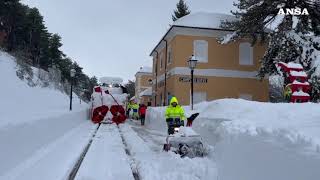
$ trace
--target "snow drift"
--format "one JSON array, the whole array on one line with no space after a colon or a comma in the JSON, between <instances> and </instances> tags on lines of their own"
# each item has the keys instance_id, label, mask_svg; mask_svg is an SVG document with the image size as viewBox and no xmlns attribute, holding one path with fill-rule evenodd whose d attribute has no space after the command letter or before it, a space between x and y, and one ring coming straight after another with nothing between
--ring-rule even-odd
<instances>
[{"instance_id":1,"label":"snow drift","mask_svg":"<svg viewBox=\"0 0 320 180\"><path fill-rule=\"evenodd\" d=\"M52 88L43 88L39 86L30 87L27 81L23 81L17 77L17 66L16 59L8 54L0 51L0 80L1 84L0 95L0 138L1 150L0 157L1 161L0 166L0 179L6 180L13 179L48 179L46 180L66 179L73 166L78 159L80 154L89 140L95 127L87 118L87 106L84 102L80 105L79 99L75 96L73 103L74 107L72 112L69 112L69 97L60 91ZM33 72L39 69L32 68Z\"/></svg>"},{"instance_id":2,"label":"snow drift","mask_svg":"<svg viewBox=\"0 0 320 180\"><path fill-rule=\"evenodd\" d=\"M0 128L7 125L14 125L33 121L37 120L42 119L49 116L58 116L69 112L69 97L65 94L58 90L49 88L33 87L29 86L26 81L23 81L17 77L17 66L16 59L8 54L0 50L0 80L1 84L0 97ZM79 99L74 95L74 101L75 111L86 108L86 105L79 106Z\"/></svg>"},{"instance_id":3,"label":"snow drift","mask_svg":"<svg viewBox=\"0 0 320 180\"><path fill-rule=\"evenodd\" d=\"M294 104L280 103L276 104L247 101L238 99L223 99L210 102L205 102L195 105L195 111L200 113L200 115L193 124L193 128L202 135L207 142L214 146L214 150L213 154L218 167L219 180L271 180L269 179L280 180L286 179L295 180L299 180L303 179L314 180L319 179L320 175L318 168L320 165L320 117L319 104L308 103L300 104ZM158 108L149 108L147 113L146 122L146 126L151 129L157 130L166 131L166 126L164 118L164 107ZM184 107L188 116L193 113L188 107Z\"/></svg>"}]
</instances>

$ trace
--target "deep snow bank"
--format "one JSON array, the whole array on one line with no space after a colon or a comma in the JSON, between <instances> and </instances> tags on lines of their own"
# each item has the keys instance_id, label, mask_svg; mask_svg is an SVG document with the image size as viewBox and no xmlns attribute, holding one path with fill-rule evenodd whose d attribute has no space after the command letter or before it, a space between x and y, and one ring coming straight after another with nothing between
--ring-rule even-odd
<instances>
[{"instance_id":1,"label":"deep snow bank","mask_svg":"<svg viewBox=\"0 0 320 180\"><path fill-rule=\"evenodd\" d=\"M66 179L85 146L88 142L96 126L84 118L86 116L86 112L75 112L55 117L49 117L35 122L31 122L27 124L21 124L0 129L0 139L1 149L0 158L2 163L0 163L0 180L17 179L32 179L36 180L45 179L49 180Z\"/></svg>"},{"instance_id":2,"label":"deep snow bank","mask_svg":"<svg viewBox=\"0 0 320 180\"><path fill-rule=\"evenodd\" d=\"M156 150L150 148L150 142L148 143L139 136L136 131L134 131L130 125L126 124L120 124L120 129L125 139L128 148L133 158L133 162L137 169L139 173L141 180L207 180L215 180L217 177L216 168L216 164L208 158L195 158L191 159L187 157L186 158L182 158L178 155L172 152L167 153L161 150L162 146L157 144ZM161 139L164 141L164 137Z\"/></svg>"},{"instance_id":3,"label":"deep snow bank","mask_svg":"<svg viewBox=\"0 0 320 180\"><path fill-rule=\"evenodd\" d=\"M0 82L1 86L0 91L0 128L6 125L11 124L18 124L46 118L52 116L58 116L65 113L69 112L69 99L67 95L57 90L48 88L34 87L30 87L26 82L19 79L16 74L17 68L16 59L8 54L0 50ZM79 99L75 97L74 102L74 109L79 111L79 109L83 110L86 106L79 106Z\"/></svg>"},{"instance_id":4,"label":"deep snow bank","mask_svg":"<svg viewBox=\"0 0 320 180\"><path fill-rule=\"evenodd\" d=\"M69 97L65 94L57 90L49 88L42 88L38 86L30 87L26 81L20 80L17 76L18 67L15 58L0 50L0 82L1 86L0 91L0 138L1 150L0 157L1 161L0 166L0 179L65 179L88 141L92 133L95 126L87 118L87 105L83 103L79 106L79 99L75 96L73 104L73 111L69 112ZM33 72L38 69L32 68Z\"/></svg>"},{"instance_id":5,"label":"deep snow bank","mask_svg":"<svg viewBox=\"0 0 320 180\"><path fill-rule=\"evenodd\" d=\"M195 106L195 111L200 112L200 116L194 121L194 129L203 136L205 140L215 147L214 153L216 158L218 168L219 180L251 180L288 179L292 180L305 179L319 179L320 175L318 168L320 165L320 117L319 104L308 103L304 104L278 104L254 102L237 99L223 99L210 102L204 102ZM149 108L147 114L146 125L148 128L165 131L166 126L164 118L164 107L159 108ZM189 107L185 107L186 112L189 116L191 112Z\"/></svg>"}]
</instances>

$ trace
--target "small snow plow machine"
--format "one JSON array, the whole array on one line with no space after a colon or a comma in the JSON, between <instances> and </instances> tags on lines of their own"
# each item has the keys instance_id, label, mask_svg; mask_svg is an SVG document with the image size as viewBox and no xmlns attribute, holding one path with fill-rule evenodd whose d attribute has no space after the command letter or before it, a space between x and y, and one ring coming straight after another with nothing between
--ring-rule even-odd
<instances>
[{"instance_id":1,"label":"small snow plow machine","mask_svg":"<svg viewBox=\"0 0 320 180\"><path fill-rule=\"evenodd\" d=\"M196 114L192 114L188 119L187 117L188 123L186 127L183 124L180 119L172 119L172 120L168 122L168 135L166 139L166 143L164 144L163 149L165 151L172 151L178 154L182 157L187 157L191 158L198 157L203 157L206 153L207 151L203 143L201 136L194 131L191 127L192 121L200 114L198 113L194 113Z\"/></svg>"}]
</instances>

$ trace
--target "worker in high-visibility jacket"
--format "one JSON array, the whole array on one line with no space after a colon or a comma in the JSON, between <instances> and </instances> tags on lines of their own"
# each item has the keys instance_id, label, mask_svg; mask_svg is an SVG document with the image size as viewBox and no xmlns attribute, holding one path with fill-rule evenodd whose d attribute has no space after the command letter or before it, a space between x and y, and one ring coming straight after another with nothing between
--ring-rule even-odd
<instances>
[{"instance_id":1,"label":"worker in high-visibility jacket","mask_svg":"<svg viewBox=\"0 0 320 180\"><path fill-rule=\"evenodd\" d=\"M284 90L284 96L286 101L289 102L290 102L292 93L291 85L293 84L290 84L286 85L286 86Z\"/></svg>"},{"instance_id":2,"label":"worker in high-visibility jacket","mask_svg":"<svg viewBox=\"0 0 320 180\"><path fill-rule=\"evenodd\" d=\"M139 111L139 105L135 102L131 105L132 113L132 119L134 119L138 120L139 118L138 109Z\"/></svg>"},{"instance_id":3,"label":"worker in high-visibility jacket","mask_svg":"<svg viewBox=\"0 0 320 180\"><path fill-rule=\"evenodd\" d=\"M186 118L185 116L184 109L180 106L176 97L172 97L170 101L170 104L167 108L165 112L165 117L168 127L168 134L173 134L174 132L174 127L177 127L184 126L184 122Z\"/></svg>"},{"instance_id":4,"label":"worker in high-visibility jacket","mask_svg":"<svg viewBox=\"0 0 320 180\"><path fill-rule=\"evenodd\" d=\"M133 100L130 100L127 104L127 110L126 114L127 112L127 117L129 117L130 113L130 111L132 111Z\"/></svg>"}]
</instances>

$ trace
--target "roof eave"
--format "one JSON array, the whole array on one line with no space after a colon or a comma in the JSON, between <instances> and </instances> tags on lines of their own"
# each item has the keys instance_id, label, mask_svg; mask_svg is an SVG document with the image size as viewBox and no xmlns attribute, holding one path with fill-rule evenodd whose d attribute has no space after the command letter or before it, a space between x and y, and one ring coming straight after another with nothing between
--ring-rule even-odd
<instances>
[{"instance_id":1,"label":"roof eave","mask_svg":"<svg viewBox=\"0 0 320 180\"><path fill-rule=\"evenodd\" d=\"M176 25L172 25L168 31L166 33L161 39L151 52L149 56L153 56L153 54L156 50L157 48L161 43L167 36L174 27L186 28L197 29L212 30L224 31L228 31L233 32L234 30L219 28L210 28L198 27L186 26Z\"/></svg>"}]
</instances>

